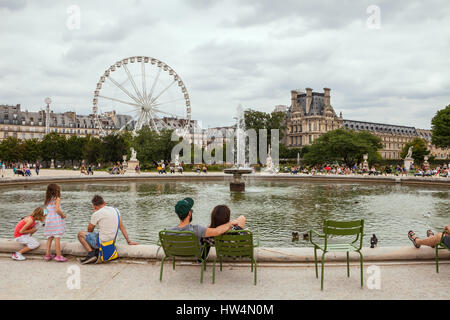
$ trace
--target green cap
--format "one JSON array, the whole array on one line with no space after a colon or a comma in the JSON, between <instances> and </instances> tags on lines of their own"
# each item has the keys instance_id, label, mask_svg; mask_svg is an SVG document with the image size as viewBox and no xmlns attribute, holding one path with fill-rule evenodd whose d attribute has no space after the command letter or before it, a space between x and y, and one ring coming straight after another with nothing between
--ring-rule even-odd
<instances>
[{"instance_id":1,"label":"green cap","mask_svg":"<svg viewBox=\"0 0 450 320\"><path fill-rule=\"evenodd\" d=\"M184 199L177 202L175 206L175 211L181 220L183 220L186 218L194 204L194 200L191 198L188 197Z\"/></svg>"}]
</instances>

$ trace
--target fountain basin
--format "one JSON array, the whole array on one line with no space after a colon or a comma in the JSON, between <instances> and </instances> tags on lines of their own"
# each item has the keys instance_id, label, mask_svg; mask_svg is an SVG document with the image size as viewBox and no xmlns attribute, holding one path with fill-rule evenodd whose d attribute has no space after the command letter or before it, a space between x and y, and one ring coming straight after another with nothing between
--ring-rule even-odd
<instances>
[{"instance_id":1,"label":"fountain basin","mask_svg":"<svg viewBox=\"0 0 450 320\"><path fill-rule=\"evenodd\" d=\"M242 179L242 175L244 174L248 174L253 173L253 169L241 168L230 168L228 169L224 169L224 173L227 174L233 174L233 182L230 182L230 191L235 192L241 192L245 191L245 183Z\"/></svg>"}]
</instances>

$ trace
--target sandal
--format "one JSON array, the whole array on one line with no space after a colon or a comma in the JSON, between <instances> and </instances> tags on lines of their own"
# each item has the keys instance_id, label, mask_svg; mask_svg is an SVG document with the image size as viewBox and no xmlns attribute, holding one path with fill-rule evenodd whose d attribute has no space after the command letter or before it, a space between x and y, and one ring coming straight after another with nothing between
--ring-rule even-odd
<instances>
[{"instance_id":1,"label":"sandal","mask_svg":"<svg viewBox=\"0 0 450 320\"><path fill-rule=\"evenodd\" d=\"M47 261L49 261L55 258L57 256L52 254L50 255L45 255L44 259Z\"/></svg>"},{"instance_id":2,"label":"sandal","mask_svg":"<svg viewBox=\"0 0 450 320\"><path fill-rule=\"evenodd\" d=\"M408 233L408 237L413 243L416 248L420 248L419 244L418 246L416 242L417 241L415 241L417 237L415 238L412 237L416 235L415 234L411 229Z\"/></svg>"}]
</instances>

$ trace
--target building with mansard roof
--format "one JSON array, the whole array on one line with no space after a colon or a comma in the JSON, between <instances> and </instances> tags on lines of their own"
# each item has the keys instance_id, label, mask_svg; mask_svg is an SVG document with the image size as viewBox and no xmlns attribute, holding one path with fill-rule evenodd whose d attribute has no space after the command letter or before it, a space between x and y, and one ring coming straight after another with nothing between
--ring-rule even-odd
<instances>
[{"instance_id":1,"label":"building with mansard roof","mask_svg":"<svg viewBox=\"0 0 450 320\"><path fill-rule=\"evenodd\" d=\"M444 150L436 147L431 144L431 130L421 129L417 129L411 126L405 126L362 121L343 119L342 112L338 116L331 104L331 89L325 87L323 92L315 92L310 88L306 88L305 91L297 90L291 90L291 105L286 111L286 129L284 143L289 147L302 147L310 144L322 134L335 129L342 128L359 131L366 130L380 137L383 145L383 149L379 151L382 157L388 159L401 159L400 154L405 144L418 137L425 139L432 155L439 159L445 159L449 158L450 154L448 149Z\"/></svg>"},{"instance_id":2,"label":"building with mansard roof","mask_svg":"<svg viewBox=\"0 0 450 320\"><path fill-rule=\"evenodd\" d=\"M37 112L22 111L20 104L15 105L0 105L0 141L10 136L24 140L33 138L42 139L46 133L47 115L45 110L41 110ZM61 113L49 112L49 132L55 132L68 137L72 135L82 136L90 135L98 137L99 132L93 115L79 115L71 111ZM109 133L119 128L124 124L131 120L131 116L125 115L119 115L114 112L102 115L102 125L106 132Z\"/></svg>"}]
</instances>

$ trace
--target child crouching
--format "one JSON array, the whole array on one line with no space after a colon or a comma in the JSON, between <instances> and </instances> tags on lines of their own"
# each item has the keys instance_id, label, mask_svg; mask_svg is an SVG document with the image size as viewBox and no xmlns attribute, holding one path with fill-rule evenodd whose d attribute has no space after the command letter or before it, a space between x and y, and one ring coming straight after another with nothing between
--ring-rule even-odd
<instances>
[{"instance_id":1,"label":"child crouching","mask_svg":"<svg viewBox=\"0 0 450 320\"><path fill-rule=\"evenodd\" d=\"M31 236L39 229L42 224L45 218L43 209L39 207L39 208L34 209L30 216L23 218L16 226L14 231L14 235L15 241L26 246L20 250L12 255L12 259L21 261L26 259L23 255L25 253L38 248L40 244L38 240Z\"/></svg>"}]
</instances>

